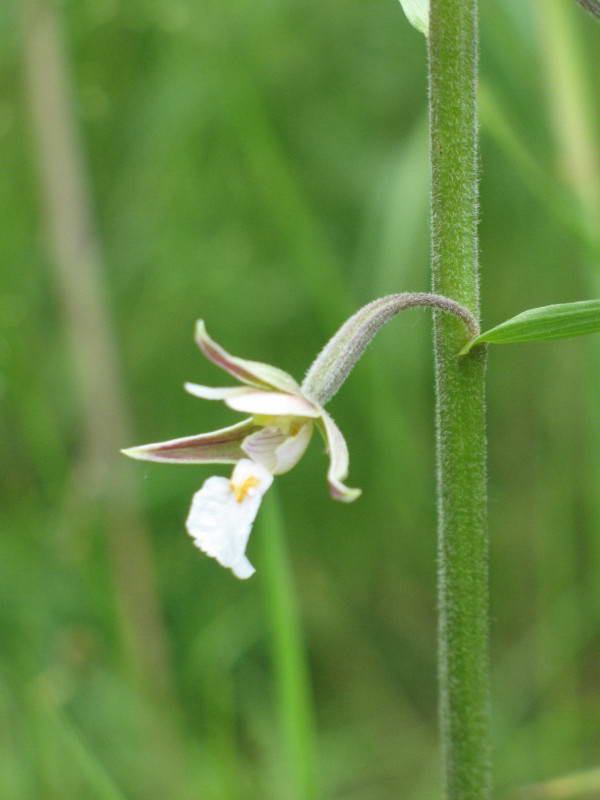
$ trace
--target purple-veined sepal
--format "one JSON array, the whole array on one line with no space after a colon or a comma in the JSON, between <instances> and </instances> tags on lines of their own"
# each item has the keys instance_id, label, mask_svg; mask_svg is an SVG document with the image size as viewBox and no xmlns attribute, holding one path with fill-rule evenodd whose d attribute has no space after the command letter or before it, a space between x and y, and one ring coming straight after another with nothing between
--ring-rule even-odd
<instances>
[{"instance_id":1,"label":"purple-veined sepal","mask_svg":"<svg viewBox=\"0 0 600 800\"><path fill-rule=\"evenodd\" d=\"M125 455L135 459L159 462L191 464L202 463L234 463L245 457L242 444L246 438L261 428L250 418L234 425L207 433L157 442L122 450Z\"/></svg>"},{"instance_id":2,"label":"purple-veined sepal","mask_svg":"<svg viewBox=\"0 0 600 800\"><path fill-rule=\"evenodd\" d=\"M195 340L203 354L214 363L235 377L243 383L260 389L277 390L294 394L301 394L299 385L291 375L276 367L266 364L233 356L209 337L203 319L196 322Z\"/></svg>"}]
</instances>

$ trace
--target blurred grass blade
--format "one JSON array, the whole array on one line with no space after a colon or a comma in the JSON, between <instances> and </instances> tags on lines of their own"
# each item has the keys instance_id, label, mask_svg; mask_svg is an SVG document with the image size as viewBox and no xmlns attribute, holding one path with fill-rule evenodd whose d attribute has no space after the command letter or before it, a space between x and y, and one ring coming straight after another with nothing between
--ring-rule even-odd
<instances>
[{"instance_id":1,"label":"blurred grass blade","mask_svg":"<svg viewBox=\"0 0 600 800\"><path fill-rule=\"evenodd\" d=\"M524 787L515 791L509 796L509 800L573 800L577 798L590 798L599 796L600 790L600 768L580 772Z\"/></svg>"},{"instance_id":2,"label":"blurred grass blade","mask_svg":"<svg viewBox=\"0 0 600 800\"><path fill-rule=\"evenodd\" d=\"M21 5L25 96L30 111L34 160L46 230L46 241L64 317L64 324L74 366L81 413L81 464L74 466L72 495L76 496L82 510L89 506L91 498L109 497L107 535L125 642L135 670L157 703L172 704L175 696L168 641L155 576L153 555L131 471L116 456L123 443L132 440L129 417L120 376L120 360L108 307L105 283L105 271L85 162L84 146L77 123L72 96L70 65L62 34L60 9L48 0L28 0Z\"/></svg>"},{"instance_id":3,"label":"blurred grass blade","mask_svg":"<svg viewBox=\"0 0 600 800\"><path fill-rule=\"evenodd\" d=\"M98 800L127 800L126 796L117 785L112 777L98 758L83 739L80 733L67 717L58 712L52 712L51 717L57 735L60 739L65 749L67 756L73 760L74 765L78 767L90 790L90 800L92 797Z\"/></svg>"},{"instance_id":4,"label":"blurred grass blade","mask_svg":"<svg viewBox=\"0 0 600 800\"><path fill-rule=\"evenodd\" d=\"M88 172L85 147L77 117L70 62L63 32L63 8L47 0L24 0L20 5L21 41L25 80L24 98L30 114L34 174L38 184L47 252L61 306L66 339L69 345L77 394L80 425L77 440L80 461L73 461L71 483L66 493L65 528L73 534L93 509L106 515L105 532L124 647L131 669L152 706L152 722L146 730L158 752L169 753L170 759L164 763L165 786L175 793L184 757L178 719L178 702L171 662L170 643L163 614L150 535L141 512L138 488L129 465L123 464L117 453L124 443L133 439L121 372L121 359L114 333L106 287L107 271L100 240ZM71 541L65 549L76 548Z\"/></svg>"},{"instance_id":5,"label":"blurred grass blade","mask_svg":"<svg viewBox=\"0 0 600 800\"><path fill-rule=\"evenodd\" d=\"M549 120L556 148L555 171L572 195L572 207L592 244L597 248L599 241L598 220L600 212L600 153L598 148L595 113L596 102L593 73L587 66L579 31L581 21L574 5L558 0L538 0L536 17L540 56L544 72Z\"/></svg>"},{"instance_id":6,"label":"blurred grass blade","mask_svg":"<svg viewBox=\"0 0 600 800\"><path fill-rule=\"evenodd\" d=\"M587 223L589 213L582 214L577 200L578 188L571 179L566 185L548 171L539 155L532 150L527 139L511 117L501 98L501 93L488 81L483 80L479 88L480 114L484 134L488 135L504 153L507 160L515 170L514 174L555 219L558 224L562 226L581 241L590 252L595 254L598 250L598 240L595 223L592 228ZM573 123L569 128L573 139L573 130L580 132L581 125ZM587 175L593 175L588 158ZM581 152L590 152L588 147ZM553 81L549 79L550 85L555 85Z\"/></svg>"},{"instance_id":7,"label":"blurred grass blade","mask_svg":"<svg viewBox=\"0 0 600 800\"><path fill-rule=\"evenodd\" d=\"M541 341L573 337L600 332L600 300L596 299L541 307L528 310L484 332L472 340L461 350L460 355L464 355L475 345L483 342L494 343L507 343Z\"/></svg>"},{"instance_id":8,"label":"blurred grass blade","mask_svg":"<svg viewBox=\"0 0 600 800\"><path fill-rule=\"evenodd\" d=\"M308 671L299 614L295 599L293 582L286 552L281 511L276 493L272 492L266 499L261 510L262 573L271 634L278 709L286 761L287 774L282 777L287 788L285 797L295 800L312 800L318 796L316 781L314 717Z\"/></svg>"}]
</instances>

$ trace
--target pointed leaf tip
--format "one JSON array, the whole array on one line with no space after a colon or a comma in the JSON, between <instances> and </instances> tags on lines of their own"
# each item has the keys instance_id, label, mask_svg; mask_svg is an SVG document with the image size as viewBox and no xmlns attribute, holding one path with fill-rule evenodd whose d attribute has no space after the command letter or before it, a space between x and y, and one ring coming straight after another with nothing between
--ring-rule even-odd
<instances>
[{"instance_id":1,"label":"pointed leaf tip","mask_svg":"<svg viewBox=\"0 0 600 800\"><path fill-rule=\"evenodd\" d=\"M400 0L400 3L408 20L413 26L427 37L429 33L429 0Z\"/></svg>"},{"instance_id":2,"label":"pointed leaf tip","mask_svg":"<svg viewBox=\"0 0 600 800\"><path fill-rule=\"evenodd\" d=\"M551 305L527 310L484 332L467 343L458 355L465 355L477 344L484 342L497 344L554 340L579 336L600 332L600 299Z\"/></svg>"}]
</instances>

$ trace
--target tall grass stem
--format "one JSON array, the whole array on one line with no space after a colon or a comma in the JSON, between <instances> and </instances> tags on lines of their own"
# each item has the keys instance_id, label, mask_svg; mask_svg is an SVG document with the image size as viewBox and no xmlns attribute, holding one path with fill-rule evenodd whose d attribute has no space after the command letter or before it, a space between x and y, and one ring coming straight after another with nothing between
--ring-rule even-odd
<instances>
[{"instance_id":1,"label":"tall grass stem","mask_svg":"<svg viewBox=\"0 0 600 800\"><path fill-rule=\"evenodd\" d=\"M318 797L314 719L310 684L299 612L296 602L293 581L285 545L283 518L278 496L273 491L265 502L261 511L262 571L266 605L271 632L272 654L276 685L276 694L286 768L285 785L289 788L283 796L292 800L313 800Z\"/></svg>"},{"instance_id":2,"label":"tall grass stem","mask_svg":"<svg viewBox=\"0 0 600 800\"><path fill-rule=\"evenodd\" d=\"M70 67L62 35L60 9L51 0L25 0L19 5L25 96L30 115L32 146L47 246L78 392L80 462L74 466L66 516L70 528L91 509L103 508L106 519L106 534L126 658L141 687L157 712L153 732L157 747L180 761L181 745L177 724L178 709L169 649L169 642L159 598L152 547L140 509L138 491L130 468L118 455L123 442L133 439L121 378L120 361L113 333L104 282L104 266L88 180L85 155L73 104ZM174 769L171 791L180 769Z\"/></svg>"}]
</instances>

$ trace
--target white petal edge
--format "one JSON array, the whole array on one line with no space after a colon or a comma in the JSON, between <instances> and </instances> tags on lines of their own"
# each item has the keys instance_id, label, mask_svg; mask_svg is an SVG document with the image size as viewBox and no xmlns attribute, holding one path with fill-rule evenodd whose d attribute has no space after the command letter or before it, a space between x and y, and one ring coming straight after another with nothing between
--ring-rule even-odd
<instances>
[{"instance_id":1,"label":"white petal edge","mask_svg":"<svg viewBox=\"0 0 600 800\"><path fill-rule=\"evenodd\" d=\"M196 546L223 566L230 569L237 578L248 579L255 571L245 554L248 539L263 496L273 481L273 475L261 465L247 459L242 459L236 464L230 480L219 475L208 478L199 491L195 493L186 523L186 527Z\"/></svg>"},{"instance_id":2,"label":"white petal edge","mask_svg":"<svg viewBox=\"0 0 600 800\"><path fill-rule=\"evenodd\" d=\"M186 382L183 387L188 393L201 399L214 400L224 400L249 391L247 387L243 386L229 387L212 387Z\"/></svg>"},{"instance_id":3,"label":"white petal edge","mask_svg":"<svg viewBox=\"0 0 600 800\"><path fill-rule=\"evenodd\" d=\"M330 415L322 408L321 413L321 419L324 426L328 452L330 460L330 464L327 476L331 495L334 499L344 502L352 502L360 496L361 490L345 486L343 482L348 473L349 465L349 457L347 445L342 433Z\"/></svg>"},{"instance_id":4,"label":"white petal edge","mask_svg":"<svg viewBox=\"0 0 600 800\"><path fill-rule=\"evenodd\" d=\"M302 396L280 392L269 392L258 390L248 390L242 394L226 398L226 405L237 411L252 414L274 416L293 416L315 418L320 417L321 411L310 402Z\"/></svg>"}]
</instances>

